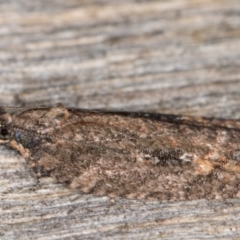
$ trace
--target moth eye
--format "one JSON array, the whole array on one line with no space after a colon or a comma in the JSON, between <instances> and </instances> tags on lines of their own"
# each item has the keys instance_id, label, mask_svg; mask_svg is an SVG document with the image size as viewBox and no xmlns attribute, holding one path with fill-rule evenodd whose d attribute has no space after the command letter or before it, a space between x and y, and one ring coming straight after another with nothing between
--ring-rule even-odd
<instances>
[{"instance_id":1,"label":"moth eye","mask_svg":"<svg viewBox=\"0 0 240 240\"><path fill-rule=\"evenodd\" d=\"M7 136L8 134L8 130L6 129L1 129L1 135L3 136Z\"/></svg>"},{"instance_id":2,"label":"moth eye","mask_svg":"<svg viewBox=\"0 0 240 240\"><path fill-rule=\"evenodd\" d=\"M8 139L9 135L9 133L8 129L4 128L1 128L0 133L0 139Z\"/></svg>"}]
</instances>

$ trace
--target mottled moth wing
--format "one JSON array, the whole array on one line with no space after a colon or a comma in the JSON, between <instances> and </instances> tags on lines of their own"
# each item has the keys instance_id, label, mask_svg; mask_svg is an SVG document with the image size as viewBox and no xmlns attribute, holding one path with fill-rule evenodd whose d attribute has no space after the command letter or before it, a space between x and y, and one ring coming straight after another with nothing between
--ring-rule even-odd
<instances>
[{"instance_id":1,"label":"mottled moth wing","mask_svg":"<svg viewBox=\"0 0 240 240\"><path fill-rule=\"evenodd\" d=\"M93 111L74 109L67 109L59 105L52 108L33 108L17 113L10 113L4 108L0 116L2 140L8 139L11 146L21 152L38 177L53 176L61 183L65 183L86 193L93 193L99 195L117 196L131 198L143 198L163 200L187 200L204 198L211 199L216 199L240 197L240 149L239 145L240 131L239 121L186 117L170 115L137 113Z\"/></svg>"}]
</instances>

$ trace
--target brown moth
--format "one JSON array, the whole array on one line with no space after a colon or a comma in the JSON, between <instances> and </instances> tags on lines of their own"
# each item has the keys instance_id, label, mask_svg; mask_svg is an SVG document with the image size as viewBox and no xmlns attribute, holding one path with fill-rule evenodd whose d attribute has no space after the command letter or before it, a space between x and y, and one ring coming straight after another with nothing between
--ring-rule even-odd
<instances>
[{"instance_id":1,"label":"brown moth","mask_svg":"<svg viewBox=\"0 0 240 240\"><path fill-rule=\"evenodd\" d=\"M22 108L0 107L0 135L1 143L7 144L21 153L38 177L51 176L56 178L58 182L67 184L86 193L92 193L98 195L116 196L137 199L178 200L239 198L240 194L240 121L159 114L73 109L67 109L59 103L56 107Z\"/></svg>"}]
</instances>

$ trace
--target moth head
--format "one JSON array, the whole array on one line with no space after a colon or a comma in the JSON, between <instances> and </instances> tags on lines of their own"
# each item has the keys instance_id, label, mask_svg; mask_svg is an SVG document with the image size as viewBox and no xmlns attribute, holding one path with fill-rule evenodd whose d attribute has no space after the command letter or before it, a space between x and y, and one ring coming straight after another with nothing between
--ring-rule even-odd
<instances>
[{"instance_id":1,"label":"moth head","mask_svg":"<svg viewBox=\"0 0 240 240\"><path fill-rule=\"evenodd\" d=\"M10 134L11 124L12 120L10 114L9 114L5 112L4 108L0 107L0 140L1 140L5 141L10 139Z\"/></svg>"}]
</instances>

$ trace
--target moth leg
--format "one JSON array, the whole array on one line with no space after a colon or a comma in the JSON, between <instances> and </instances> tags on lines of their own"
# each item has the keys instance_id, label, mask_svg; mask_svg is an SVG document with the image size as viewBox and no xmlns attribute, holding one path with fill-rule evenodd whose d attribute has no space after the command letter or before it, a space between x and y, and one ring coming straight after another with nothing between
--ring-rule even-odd
<instances>
[{"instance_id":1,"label":"moth leg","mask_svg":"<svg viewBox=\"0 0 240 240\"><path fill-rule=\"evenodd\" d=\"M14 149L15 149L20 152L21 155L26 159L30 158L30 154L29 150L23 147L22 144L21 144L14 140L11 140L10 142L10 146Z\"/></svg>"},{"instance_id":2,"label":"moth leg","mask_svg":"<svg viewBox=\"0 0 240 240\"><path fill-rule=\"evenodd\" d=\"M29 150L23 147L22 144L21 144L14 140L11 140L10 142L10 146L20 152L21 155L26 159L31 159ZM37 170L36 164L32 162L30 165L33 170L33 171L30 172L32 173L34 177L37 177L36 185L38 189L40 185L40 180L39 180L41 176L40 170Z\"/></svg>"}]
</instances>

